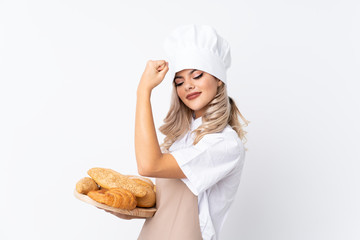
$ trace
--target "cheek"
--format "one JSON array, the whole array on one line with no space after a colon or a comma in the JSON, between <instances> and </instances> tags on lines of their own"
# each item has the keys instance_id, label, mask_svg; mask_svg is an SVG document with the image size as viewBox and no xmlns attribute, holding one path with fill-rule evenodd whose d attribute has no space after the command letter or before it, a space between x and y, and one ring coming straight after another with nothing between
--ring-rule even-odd
<instances>
[{"instance_id":1,"label":"cheek","mask_svg":"<svg viewBox=\"0 0 360 240\"><path fill-rule=\"evenodd\" d=\"M179 96L182 100L184 96L184 91L181 90L181 88L177 88L177 92L178 98Z\"/></svg>"},{"instance_id":2,"label":"cheek","mask_svg":"<svg viewBox=\"0 0 360 240\"><path fill-rule=\"evenodd\" d=\"M216 84L210 83L212 84L204 84L203 89L205 89L208 94L212 96L215 96L217 92L217 84Z\"/></svg>"},{"instance_id":3,"label":"cheek","mask_svg":"<svg viewBox=\"0 0 360 240\"><path fill-rule=\"evenodd\" d=\"M213 90L213 95L215 98L216 93L217 95L218 86L216 85L214 85Z\"/></svg>"},{"instance_id":4,"label":"cheek","mask_svg":"<svg viewBox=\"0 0 360 240\"><path fill-rule=\"evenodd\" d=\"M178 88L177 88L176 92L177 92L178 97L180 97L180 92Z\"/></svg>"}]
</instances>

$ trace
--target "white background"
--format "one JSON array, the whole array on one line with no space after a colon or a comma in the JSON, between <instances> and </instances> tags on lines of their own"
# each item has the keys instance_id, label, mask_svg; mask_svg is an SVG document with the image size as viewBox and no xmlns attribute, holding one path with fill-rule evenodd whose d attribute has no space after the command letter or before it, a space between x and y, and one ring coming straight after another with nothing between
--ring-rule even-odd
<instances>
[{"instance_id":1,"label":"white background","mask_svg":"<svg viewBox=\"0 0 360 240\"><path fill-rule=\"evenodd\" d=\"M251 122L247 129L247 156L237 196L222 232L221 239L267 240L360 239L359 146L360 99L359 95L360 65L360 2L355 0L255 1L90 1L71 0L35 1L0 1L0 179L2 187L0 201L0 239L137 239L144 220L123 220L78 200L72 195L76 182L85 175L88 169L96 166L113 168L124 174L137 174L133 142L136 89L147 60L163 59L162 40L178 25L192 23L212 25L231 45L232 65L228 72L229 95L235 99L242 113ZM170 80L165 78L164 82L154 90L152 100L156 129L160 126L169 108Z\"/></svg>"}]
</instances>

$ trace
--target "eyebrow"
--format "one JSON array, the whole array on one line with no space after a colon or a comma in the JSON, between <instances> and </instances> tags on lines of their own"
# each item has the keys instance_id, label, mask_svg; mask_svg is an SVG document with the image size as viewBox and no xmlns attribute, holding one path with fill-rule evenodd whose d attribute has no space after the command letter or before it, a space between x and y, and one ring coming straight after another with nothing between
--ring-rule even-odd
<instances>
[{"instance_id":1,"label":"eyebrow","mask_svg":"<svg viewBox=\"0 0 360 240\"><path fill-rule=\"evenodd\" d=\"M195 71L198 69L194 69L187 74L190 75ZM175 79L180 78L184 78L181 76L175 76L174 79L175 82Z\"/></svg>"}]
</instances>

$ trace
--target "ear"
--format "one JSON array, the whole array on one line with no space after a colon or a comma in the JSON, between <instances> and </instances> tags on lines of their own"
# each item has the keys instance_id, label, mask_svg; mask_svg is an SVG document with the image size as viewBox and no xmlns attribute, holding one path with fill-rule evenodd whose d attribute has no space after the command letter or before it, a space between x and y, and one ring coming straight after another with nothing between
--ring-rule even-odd
<instances>
[{"instance_id":1,"label":"ear","mask_svg":"<svg viewBox=\"0 0 360 240\"><path fill-rule=\"evenodd\" d=\"M223 83L221 80L217 79L218 83L217 84L219 88Z\"/></svg>"}]
</instances>

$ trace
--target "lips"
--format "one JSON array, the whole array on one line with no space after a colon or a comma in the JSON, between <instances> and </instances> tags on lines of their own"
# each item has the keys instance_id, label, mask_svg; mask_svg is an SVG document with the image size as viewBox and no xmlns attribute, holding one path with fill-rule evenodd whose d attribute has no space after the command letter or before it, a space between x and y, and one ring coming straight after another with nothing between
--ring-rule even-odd
<instances>
[{"instance_id":1,"label":"lips","mask_svg":"<svg viewBox=\"0 0 360 240\"><path fill-rule=\"evenodd\" d=\"M197 97L202 93L200 92L193 92L195 93L191 93L186 96L187 99L190 100L195 99Z\"/></svg>"}]
</instances>

